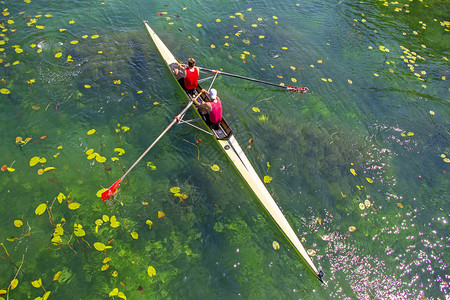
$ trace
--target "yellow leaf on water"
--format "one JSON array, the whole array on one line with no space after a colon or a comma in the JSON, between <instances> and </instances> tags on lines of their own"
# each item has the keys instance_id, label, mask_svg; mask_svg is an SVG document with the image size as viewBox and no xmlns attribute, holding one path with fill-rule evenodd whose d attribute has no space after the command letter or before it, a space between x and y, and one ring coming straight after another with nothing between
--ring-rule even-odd
<instances>
[{"instance_id":1,"label":"yellow leaf on water","mask_svg":"<svg viewBox=\"0 0 450 300\"><path fill-rule=\"evenodd\" d=\"M295 83L297 82L297 79L295 78L291 78L291 81Z\"/></svg>"},{"instance_id":2,"label":"yellow leaf on water","mask_svg":"<svg viewBox=\"0 0 450 300\"><path fill-rule=\"evenodd\" d=\"M55 54L55 58L60 58L62 55L62 53L60 52Z\"/></svg>"},{"instance_id":3,"label":"yellow leaf on water","mask_svg":"<svg viewBox=\"0 0 450 300\"><path fill-rule=\"evenodd\" d=\"M53 280L54 281L58 281L61 275L61 271L59 271L54 275Z\"/></svg>"},{"instance_id":4,"label":"yellow leaf on water","mask_svg":"<svg viewBox=\"0 0 450 300\"><path fill-rule=\"evenodd\" d=\"M19 280L18 282L18 279L13 279L10 284L10 289L12 290L16 288L18 284Z\"/></svg>"},{"instance_id":5,"label":"yellow leaf on water","mask_svg":"<svg viewBox=\"0 0 450 300\"><path fill-rule=\"evenodd\" d=\"M160 211L158 211L158 218L163 218L165 216L164 212Z\"/></svg>"},{"instance_id":6,"label":"yellow leaf on water","mask_svg":"<svg viewBox=\"0 0 450 300\"><path fill-rule=\"evenodd\" d=\"M119 294L118 288L114 288L109 294L109 297L113 297L118 295L118 292Z\"/></svg>"},{"instance_id":7,"label":"yellow leaf on water","mask_svg":"<svg viewBox=\"0 0 450 300\"><path fill-rule=\"evenodd\" d=\"M44 170L43 169L39 169L37 172L38 175L42 175L44 172Z\"/></svg>"},{"instance_id":8,"label":"yellow leaf on water","mask_svg":"<svg viewBox=\"0 0 450 300\"><path fill-rule=\"evenodd\" d=\"M106 162L107 159L105 159L107 158L99 155L98 154L95 158L97 162L102 163Z\"/></svg>"},{"instance_id":9,"label":"yellow leaf on water","mask_svg":"<svg viewBox=\"0 0 450 300\"><path fill-rule=\"evenodd\" d=\"M63 200L67 198L66 197L63 193L59 193L57 197L55 198L57 198L59 203L62 203Z\"/></svg>"},{"instance_id":10,"label":"yellow leaf on water","mask_svg":"<svg viewBox=\"0 0 450 300\"><path fill-rule=\"evenodd\" d=\"M106 271L109 267L109 265L108 264L104 264L103 266L102 264L101 271Z\"/></svg>"},{"instance_id":11,"label":"yellow leaf on water","mask_svg":"<svg viewBox=\"0 0 450 300\"><path fill-rule=\"evenodd\" d=\"M352 168L351 167L350 171L355 177L357 175L356 171Z\"/></svg>"},{"instance_id":12,"label":"yellow leaf on water","mask_svg":"<svg viewBox=\"0 0 450 300\"><path fill-rule=\"evenodd\" d=\"M351 232L354 232L356 229L356 227L354 226L349 226L348 230Z\"/></svg>"},{"instance_id":13,"label":"yellow leaf on water","mask_svg":"<svg viewBox=\"0 0 450 300\"><path fill-rule=\"evenodd\" d=\"M104 222L108 222L110 219L107 215L103 215L102 218L102 219Z\"/></svg>"},{"instance_id":14,"label":"yellow leaf on water","mask_svg":"<svg viewBox=\"0 0 450 300\"><path fill-rule=\"evenodd\" d=\"M147 270L148 275L151 277L154 277L152 276L156 275L156 271L154 267L150 266L149 266Z\"/></svg>"},{"instance_id":15,"label":"yellow leaf on water","mask_svg":"<svg viewBox=\"0 0 450 300\"><path fill-rule=\"evenodd\" d=\"M6 169L10 172L14 172L16 170L13 168L9 167Z\"/></svg>"},{"instance_id":16,"label":"yellow leaf on water","mask_svg":"<svg viewBox=\"0 0 450 300\"><path fill-rule=\"evenodd\" d=\"M40 288L42 286L42 282L40 277L39 279L31 282L32 286L36 288Z\"/></svg>"},{"instance_id":17,"label":"yellow leaf on water","mask_svg":"<svg viewBox=\"0 0 450 300\"><path fill-rule=\"evenodd\" d=\"M264 39L266 37L264 35L260 35L259 37L260 39Z\"/></svg>"},{"instance_id":18,"label":"yellow leaf on water","mask_svg":"<svg viewBox=\"0 0 450 300\"><path fill-rule=\"evenodd\" d=\"M44 29L45 27L46 26L38 25L35 27L38 29Z\"/></svg>"},{"instance_id":19,"label":"yellow leaf on water","mask_svg":"<svg viewBox=\"0 0 450 300\"><path fill-rule=\"evenodd\" d=\"M217 20L216 18L216 22L221 22L221 19L218 18Z\"/></svg>"},{"instance_id":20,"label":"yellow leaf on water","mask_svg":"<svg viewBox=\"0 0 450 300\"><path fill-rule=\"evenodd\" d=\"M15 220L14 222L14 226L19 228L20 227L23 225L23 221L19 220Z\"/></svg>"},{"instance_id":21,"label":"yellow leaf on water","mask_svg":"<svg viewBox=\"0 0 450 300\"><path fill-rule=\"evenodd\" d=\"M131 235L133 239L138 239L139 236L137 232L131 232Z\"/></svg>"},{"instance_id":22,"label":"yellow leaf on water","mask_svg":"<svg viewBox=\"0 0 450 300\"><path fill-rule=\"evenodd\" d=\"M220 167L216 164L215 164L211 166L211 169L216 172L219 171L220 171Z\"/></svg>"},{"instance_id":23,"label":"yellow leaf on water","mask_svg":"<svg viewBox=\"0 0 450 300\"><path fill-rule=\"evenodd\" d=\"M174 193L179 193L181 189L178 187L172 187L171 189L170 187L170 192L176 194Z\"/></svg>"},{"instance_id":24,"label":"yellow leaf on water","mask_svg":"<svg viewBox=\"0 0 450 300\"><path fill-rule=\"evenodd\" d=\"M99 38L99 35L95 35L91 36L91 39L95 39Z\"/></svg>"},{"instance_id":25,"label":"yellow leaf on water","mask_svg":"<svg viewBox=\"0 0 450 300\"><path fill-rule=\"evenodd\" d=\"M42 300L47 300L48 299L50 294L51 294L51 291L48 291L43 295Z\"/></svg>"},{"instance_id":26,"label":"yellow leaf on water","mask_svg":"<svg viewBox=\"0 0 450 300\"><path fill-rule=\"evenodd\" d=\"M87 135L91 135L97 131L94 129L92 129L88 131L87 134Z\"/></svg>"},{"instance_id":27,"label":"yellow leaf on water","mask_svg":"<svg viewBox=\"0 0 450 300\"><path fill-rule=\"evenodd\" d=\"M74 210L78 209L80 206L80 204L75 202L73 202L69 204L68 207L69 209Z\"/></svg>"},{"instance_id":28,"label":"yellow leaf on water","mask_svg":"<svg viewBox=\"0 0 450 300\"><path fill-rule=\"evenodd\" d=\"M47 172L55 169L55 167L48 167L46 168L42 171Z\"/></svg>"},{"instance_id":29,"label":"yellow leaf on water","mask_svg":"<svg viewBox=\"0 0 450 300\"><path fill-rule=\"evenodd\" d=\"M99 251L103 251L107 248L106 247L103 243L99 242L97 242L93 244L94 248Z\"/></svg>"},{"instance_id":30,"label":"yellow leaf on water","mask_svg":"<svg viewBox=\"0 0 450 300\"><path fill-rule=\"evenodd\" d=\"M366 179L369 183L373 183L373 180L370 178L366 178Z\"/></svg>"},{"instance_id":31,"label":"yellow leaf on water","mask_svg":"<svg viewBox=\"0 0 450 300\"><path fill-rule=\"evenodd\" d=\"M124 293L123 292L119 292L117 296L122 299L125 300L127 299Z\"/></svg>"},{"instance_id":32,"label":"yellow leaf on water","mask_svg":"<svg viewBox=\"0 0 450 300\"><path fill-rule=\"evenodd\" d=\"M289 48L287 47L282 47L283 50L287 50Z\"/></svg>"},{"instance_id":33,"label":"yellow leaf on water","mask_svg":"<svg viewBox=\"0 0 450 300\"><path fill-rule=\"evenodd\" d=\"M32 158L31 159L29 163L30 166L34 166L38 163L39 163L40 158L36 156Z\"/></svg>"},{"instance_id":34,"label":"yellow leaf on water","mask_svg":"<svg viewBox=\"0 0 450 300\"><path fill-rule=\"evenodd\" d=\"M74 40L69 43L73 44L77 44L80 42L78 40Z\"/></svg>"},{"instance_id":35,"label":"yellow leaf on water","mask_svg":"<svg viewBox=\"0 0 450 300\"><path fill-rule=\"evenodd\" d=\"M413 132L409 132L408 131L407 136L414 136L414 133Z\"/></svg>"},{"instance_id":36,"label":"yellow leaf on water","mask_svg":"<svg viewBox=\"0 0 450 300\"><path fill-rule=\"evenodd\" d=\"M39 159L39 163L45 163L46 161L47 160L43 157Z\"/></svg>"},{"instance_id":37,"label":"yellow leaf on water","mask_svg":"<svg viewBox=\"0 0 450 300\"><path fill-rule=\"evenodd\" d=\"M5 88L1 88L0 91L1 94L10 94L10 91L9 90Z\"/></svg>"},{"instance_id":38,"label":"yellow leaf on water","mask_svg":"<svg viewBox=\"0 0 450 300\"><path fill-rule=\"evenodd\" d=\"M280 246L278 242L277 241L273 241L273 244L272 245L274 250L279 250L280 248Z\"/></svg>"},{"instance_id":39,"label":"yellow leaf on water","mask_svg":"<svg viewBox=\"0 0 450 300\"><path fill-rule=\"evenodd\" d=\"M87 159L91 160L90 159L96 158L99 154L97 153L93 153L89 155L88 154Z\"/></svg>"},{"instance_id":40,"label":"yellow leaf on water","mask_svg":"<svg viewBox=\"0 0 450 300\"><path fill-rule=\"evenodd\" d=\"M146 223L149 227L150 230L153 224L153 222L149 220L146 220Z\"/></svg>"},{"instance_id":41,"label":"yellow leaf on water","mask_svg":"<svg viewBox=\"0 0 450 300\"><path fill-rule=\"evenodd\" d=\"M116 148L115 147L114 152L118 152L118 155L123 155L125 152L125 150L121 148Z\"/></svg>"},{"instance_id":42,"label":"yellow leaf on water","mask_svg":"<svg viewBox=\"0 0 450 300\"><path fill-rule=\"evenodd\" d=\"M203 25L199 23L198 22L197 27L201 27Z\"/></svg>"},{"instance_id":43,"label":"yellow leaf on water","mask_svg":"<svg viewBox=\"0 0 450 300\"><path fill-rule=\"evenodd\" d=\"M87 155L89 155L93 153L94 152L94 148L93 150L92 148L88 150L84 153Z\"/></svg>"},{"instance_id":44,"label":"yellow leaf on water","mask_svg":"<svg viewBox=\"0 0 450 300\"><path fill-rule=\"evenodd\" d=\"M251 109L255 112L260 112L260 109L258 107L254 107Z\"/></svg>"},{"instance_id":45,"label":"yellow leaf on water","mask_svg":"<svg viewBox=\"0 0 450 300\"><path fill-rule=\"evenodd\" d=\"M265 177L264 175L264 183L268 183L272 181L274 179L270 176L266 175Z\"/></svg>"},{"instance_id":46,"label":"yellow leaf on water","mask_svg":"<svg viewBox=\"0 0 450 300\"><path fill-rule=\"evenodd\" d=\"M116 228L120 226L120 222L117 221L115 216L111 216L110 221L110 225L112 228Z\"/></svg>"},{"instance_id":47,"label":"yellow leaf on water","mask_svg":"<svg viewBox=\"0 0 450 300\"><path fill-rule=\"evenodd\" d=\"M47 207L46 203L43 203L41 204L36 208L35 213L37 215L41 215L46 211Z\"/></svg>"},{"instance_id":48,"label":"yellow leaf on water","mask_svg":"<svg viewBox=\"0 0 450 300\"><path fill-rule=\"evenodd\" d=\"M108 189L104 188L103 188L101 189L98 191L97 190L96 196L100 198L101 198L101 194Z\"/></svg>"}]
</instances>

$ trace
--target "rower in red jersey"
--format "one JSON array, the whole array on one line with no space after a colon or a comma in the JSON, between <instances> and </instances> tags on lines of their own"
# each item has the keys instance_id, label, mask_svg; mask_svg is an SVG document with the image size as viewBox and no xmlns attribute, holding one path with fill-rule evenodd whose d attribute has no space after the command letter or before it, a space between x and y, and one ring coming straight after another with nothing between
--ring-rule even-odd
<instances>
[{"instance_id":1,"label":"rower in red jersey","mask_svg":"<svg viewBox=\"0 0 450 300\"><path fill-rule=\"evenodd\" d=\"M187 91L188 93L192 95L198 85L199 72L199 68L195 66L195 59L193 58L189 58L188 61L188 65L186 69L185 70L184 87Z\"/></svg>"}]
</instances>

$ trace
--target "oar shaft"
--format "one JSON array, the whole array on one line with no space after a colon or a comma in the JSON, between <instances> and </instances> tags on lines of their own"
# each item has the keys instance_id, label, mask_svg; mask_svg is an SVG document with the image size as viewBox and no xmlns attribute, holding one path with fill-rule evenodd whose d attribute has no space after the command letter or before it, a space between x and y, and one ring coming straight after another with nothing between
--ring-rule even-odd
<instances>
[{"instance_id":1,"label":"oar shaft","mask_svg":"<svg viewBox=\"0 0 450 300\"><path fill-rule=\"evenodd\" d=\"M216 72L212 81L208 89L208 93L210 91L216 78L218 77L216 76L220 73L218 72Z\"/></svg>"},{"instance_id":2,"label":"oar shaft","mask_svg":"<svg viewBox=\"0 0 450 300\"><path fill-rule=\"evenodd\" d=\"M188 105L184 108L182 112L176 116L170 124L166 128L157 138L147 149L135 162L124 174L121 178L121 181L125 178L132 169L140 162L153 147L167 132L180 118L181 116L185 114L185 113L193 103L191 99Z\"/></svg>"},{"instance_id":3,"label":"oar shaft","mask_svg":"<svg viewBox=\"0 0 450 300\"><path fill-rule=\"evenodd\" d=\"M199 70L204 70L213 73L217 73L228 76L238 78L247 80L255 82L257 82L274 86L286 89L286 86L284 86L277 84L269 82L264 81L257 79L247 77L233 74L216 70L214 70L202 67L198 67L201 69Z\"/></svg>"}]
</instances>

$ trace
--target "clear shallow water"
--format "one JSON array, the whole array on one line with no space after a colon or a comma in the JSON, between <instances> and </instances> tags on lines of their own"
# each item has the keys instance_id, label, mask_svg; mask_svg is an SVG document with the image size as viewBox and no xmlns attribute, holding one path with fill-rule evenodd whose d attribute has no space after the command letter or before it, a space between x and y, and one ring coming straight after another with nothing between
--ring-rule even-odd
<instances>
[{"instance_id":1,"label":"clear shallow water","mask_svg":"<svg viewBox=\"0 0 450 300\"><path fill-rule=\"evenodd\" d=\"M59 2L55 5L33 1L29 3L5 2L3 16L2 84L11 94L1 94L2 163L16 170L1 172L1 227L0 289L7 289L13 277L19 279L18 286L9 292L9 299L34 298L45 294L42 288L36 289L29 283L40 278L52 298L103 298L116 288L130 298L259 298L318 299L330 298L373 299L448 298L448 164L441 155L450 156L448 145L448 28L442 25L448 15L448 5L440 1L407 1L385 6L380 0L364 3L274 2L202 1L160 3L148 2ZM296 94L222 76L216 82L228 119L243 149L259 174L274 177L267 186L308 249L316 250L315 262L326 272L326 285L321 285L291 248L211 138L189 127L175 126L130 175L115 200L104 204L94 194L116 181L183 107L184 100L145 31L141 19L146 19L178 58L197 57L198 64L264 80L309 87L308 94ZM62 249L50 242L55 224L60 223L64 229ZM108 221L95 232L95 220L115 214L121 226L113 229ZM93 248L97 241L113 247L107 251L109 269L101 271L106 255ZM85 158L88 148L109 159L104 164ZM39 204L52 205L52 217L34 214ZM176 185L189 197L182 202L168 190ZM74 224L82 224L86 234L82 237L73 236ZM47 161L31 167L29 162L33 156L45 157ZM23 146L16 144L16 136L33 138ZM82 204L77 210L69 210L66 201ZM68 197L61 204L53 199L61 192ZM369 199L371 206L361 211L359 204ZM271 249L274 239L282 245L279 251ZM154 266L157 275L149 277L147 267ZM40 176L37 171L46 167L56 167ZM220 173L210 170L212 164L220 165ZM13 220L23 220L24 226L16 228ZM120 147L126 151L121 157L113 149ZM148 161L155 163L156 170L146 167ZM59 282L51 280L61 270ZM131 232L138 232L138 240L132 239ZM145 221L153 221L151 231ZM158 210L166 214L158 219Z\"/></svg>"}]
</instances>

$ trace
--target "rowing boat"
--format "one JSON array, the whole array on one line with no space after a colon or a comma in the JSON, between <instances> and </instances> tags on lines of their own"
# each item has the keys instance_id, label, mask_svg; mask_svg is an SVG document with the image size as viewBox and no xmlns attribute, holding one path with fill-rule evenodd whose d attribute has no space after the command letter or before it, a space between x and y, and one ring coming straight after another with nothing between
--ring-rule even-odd
<instances>
[{"instance_id":1,"label":"rowing boat","mask_svg":"<svg viewBox=\"0 0 450 300\"><path fill-rule=\"evenodd\" d=\"M236 139L233 132L224 119L218 124L211 124L205 115L203 116L197 111L205 123L209 128L211 133L215 138L218 143L257 197L263 206L296 250L315 274L317 278L321 281L324 274L322 270L318 270L287 220L261 180L241 148ZM169 68L179 62L149 25L146 21L143 21L156 47ZM197 94L201 92L201 88L199 85L196 89ZM186 97L190 100L191 96L186 92ZM206 95L200 96L205 100Z\"/></svg>"}]
</instances>

